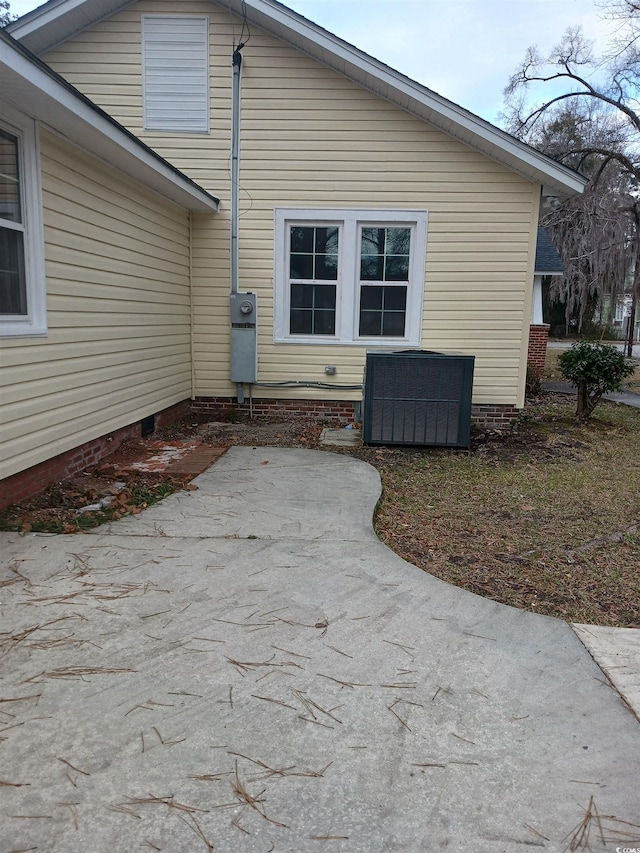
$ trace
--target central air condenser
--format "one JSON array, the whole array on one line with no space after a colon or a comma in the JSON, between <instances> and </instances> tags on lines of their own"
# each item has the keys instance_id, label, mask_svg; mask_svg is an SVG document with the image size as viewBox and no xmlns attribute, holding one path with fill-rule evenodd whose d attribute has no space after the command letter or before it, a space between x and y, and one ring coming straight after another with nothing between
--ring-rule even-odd
<instances>
[{"instance_id":1,"label":"central air condenser","mask_svg":"<svg viewBox=\"0 0 640 853\"><path fill-rule=\"evenodd\" d=\"M469 447L474 356L448 354L418 350L391 352L369 351L366 357L363 438L365 444L411 445L461 447Z\"/></svg>"}]
</instances>

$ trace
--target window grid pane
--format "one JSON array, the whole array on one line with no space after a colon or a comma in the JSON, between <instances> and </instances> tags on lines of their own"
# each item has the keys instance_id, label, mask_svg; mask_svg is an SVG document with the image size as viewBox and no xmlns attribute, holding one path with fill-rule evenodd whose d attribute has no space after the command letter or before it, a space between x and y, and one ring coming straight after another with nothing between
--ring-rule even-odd
<instances>
[{"instance_id":1,"label":"window grid pane","mask_svg":"<svg viewBox=\"0 0 640 853\"><path fill-rule=\"evenodd\" d=\"M405 336L407 287L395 285L362 285L360 293L359 329L359 337L401 337Z\"/></svg>"},{"instance_id":2,"label":"window grid pane","mask_svg":"<svg viewBox=\"0 0 640 853\"><path fill-rule=\"evenodd\" d=\"M339 231L337 227L297 226L290 226L290 246L289 275L291 279L300 280L331 281L338 280Z\"/></svg>"},{"instance_id":3,"label":"window grid pane","mask_svg":"<svg viewBox=\"0 0 640 853\"><path fill-rule=\"evenodd\" d=\"M311 335L335 335L336 293L336 285L291 283L290 334Z\"/></svg>"},{"instance_id":4,"label":"window grid pane","mask_svg":"<svg viewBox=\"0 0 640 853\"><path fill-rule=\"evenodd\" d=\"M379 228L363 227L361 233L360 268L360 281L400 281L409 282L409 270L411 229L404 227L389 227Z\"/></svg>"}]
</instances>

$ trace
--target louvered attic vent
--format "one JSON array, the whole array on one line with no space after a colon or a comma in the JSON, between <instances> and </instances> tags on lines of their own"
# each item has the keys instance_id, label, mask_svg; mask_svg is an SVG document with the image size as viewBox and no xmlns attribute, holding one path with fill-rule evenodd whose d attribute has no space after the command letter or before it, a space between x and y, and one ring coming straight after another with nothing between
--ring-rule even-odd
<instances>
[{"instance_id":1,"label":"louvered attic vent","mask_svg":"<svg viewBox=\"0 0 640 853\"><path fill-rule=\"evenodd\" d=\"M461 447L469 447L474 356L450 355L430 351L408 350L395 352L368 352L366 360L363 437L366 444L417 445Z\"/></svg>"}]
</instances>

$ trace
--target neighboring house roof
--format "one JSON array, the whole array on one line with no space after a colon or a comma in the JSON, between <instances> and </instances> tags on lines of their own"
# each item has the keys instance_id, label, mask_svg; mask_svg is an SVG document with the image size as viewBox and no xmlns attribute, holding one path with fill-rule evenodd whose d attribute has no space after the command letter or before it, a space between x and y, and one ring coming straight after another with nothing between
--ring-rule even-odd
<instances>
[{"instance_id":1,"label":"neighboring house roof","mask_svg":"<svg viewBox=\"0 0 640 853\"><path fill-rule=\"evenodd\" d=\"M531 181L542 184L544 193L564 199L582 191L586 181L577 173L546 156L468 111L382 63L274 0L221 0L220 5L274 36L288 43L367 89L397 105ZM132 0L51 0L8 25L8 30L34 52L41 54L130 4Z\"/></svg>"},{"instance_id":2,"label":"neighboring house roof","mask_svg":"<svg viewBox=\"0 0 640 853\"><path fill-rule=\"evenodd\" d=\"M535 263L535 275L560 275L564 273L564 264L544 227L538 227Z\"/></svg>"},{"instance_id":3,"label":"neighboring house roof","mask_svg":"<svg viewBox=\"0 0 640 853\"><path fill-rule=\"evenodd\" d=\"M218 211L219 200L174 167L96 105L4 31L0 28L0 91L3 97L22 111L41 121L75 144L79 145L129 176L174 202L189 210L206 213Z\"/></svg>"}]
</instances>

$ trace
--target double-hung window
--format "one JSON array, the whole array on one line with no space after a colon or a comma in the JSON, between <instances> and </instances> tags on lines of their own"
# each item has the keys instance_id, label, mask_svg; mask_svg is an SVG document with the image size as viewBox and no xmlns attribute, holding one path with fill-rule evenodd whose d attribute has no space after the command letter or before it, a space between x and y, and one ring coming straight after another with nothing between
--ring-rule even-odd
<instances>
[{"instance_id":1,"label":"double-hung window","mask_svg":"<svg viewBox=\"0 0 640 853\"><path fill-rule=\"evenodd\" d=\"M425 267L427 211L375 210L283 210L276 210L275 301L275 340L281 342L315 343L419 345L420 339Z\"/></svg>"},{"instance_id":2,"label":"double-hung window","mask_svg":"<svg viewBox=\"0 0 640 853\"><path fill-rule=\"evenodd\" d=\"M8 105L2 104L2 119L0 123L0 336L44 334L46 330L45 283L44 272L44 249L38 155L34 122Z\"/></svg>"}]
</instances>

